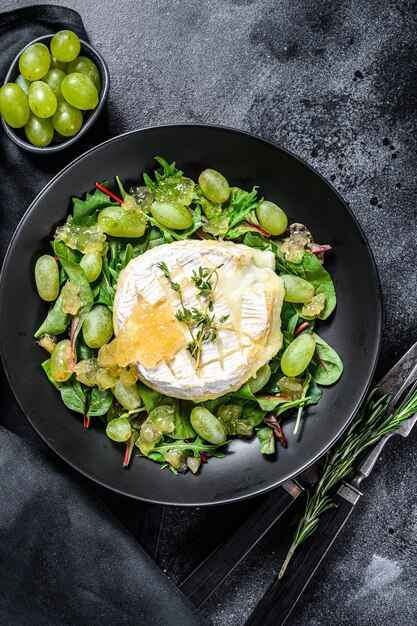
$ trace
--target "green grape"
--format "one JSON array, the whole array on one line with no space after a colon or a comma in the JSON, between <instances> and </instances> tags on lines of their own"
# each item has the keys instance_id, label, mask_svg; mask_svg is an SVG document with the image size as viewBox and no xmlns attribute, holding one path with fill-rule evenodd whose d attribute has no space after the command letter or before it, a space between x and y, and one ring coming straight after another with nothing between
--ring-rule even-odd
<instances>
[{"instance_id":1,"label":"green grape","mask_svg":"<svg viewBox=\"0 0 417 626\"><path fill-rule=\"evenodd\" d=\"M112 440L116 442L125 442L130 438L131 434L131 426L128 420L123 418L115 418L108 423L106 427L106 435Z\"/></svg>"},{"instance_id":2,"label":"green grape","mask_svg":"<svg viewBox=\"0 0 417 626\"><path fill-rule=\"evenodd\" d=\"M50 69L57 69L61 70L66 73L67 71L67 64L62 62L57 59L52 55L51 56L51 60Z\"/></svg>"},{"instance_id":3,"label":"green grape","mask_svg":"<svg viewBox=\"0 0 417 626\"><path fill-rule=\"evenodd\" d=\"M70 368L73 361L73 358L70 341L68 338L57 343L51 355L50 360L51 375L56 381L63 382L69 379L73 373Z\"/></svg>"},{"instance_id":4,"label":"green grape","mask_svg":"<svg viewBox=\"0 0 417 626\"><path fill-rule=\"evenodd\" d=\"M59 291L59 269L56 260L51 256L46 254L39 257L35 265L35 281L39 296L44 300L49 302L54 300L58 297Z\"/></svg>"},{"instance_id":5,"label":"green grape","mask_svg":"<svg viewBox=\"0 0 417 626\"><path fill-rule=\"evenodd\" d=\"M66 75L65 72L57 68L53 69L50 69L47 73L42 79L42 82L44 82L51 88L55 95L58 101L63 99L61 91L61 85Z\"/></svg>"},{"instance_id":6,"label":"green grape","mask_svg":"<svg viewBox=\"0 0 417 626\"><path fill-rule=\"evenodd\" d=\"M294 377L300 375L308 366L315 352L316 342L311 334L304 333L295 338L293 342L287 347L282 356L280 366L283 373L289 377Z\"/></svg>"},{"instance_id":7,"label":"green grape","mask_svg":"<svg viewBox=\"0 0 417 626\"><path fill-rule=\"evenodd\" d=\"M288 220L286 214L275 204L269 201L264 201L256 208L256 215L261 227L270 234L274 236L281 235L286 229L288 225Z\"/></svg>"},{"instance_id":8,"label":"green grape","mask_svg":"<svg viewBox=\"0 0 417 626\"><path fill-rule=\"evenodd\" d=\"M28 97L29 105L32 111L37 117L44 118L49 118L55 113L57 106L57 98L49 85L41 81L33 81L29 89L29 93Z\"/></svg>"},{"instance_id":9,"label":"green grape","mask_svg":"<svg viewBox=\"0 0 417 626\"><path fill-rule=\"evenodd\" d=\"M146 444L154 444L162 438L162 432L148 419L141 425L140 436L140 440Z\"/></svg>"},{"instance_id":10,"label":"green grape","mask_svg":"<svg viewBox=\"0 0 417 626\"><path fill-rule=\"evenodd\" d=\"M201 190L206 197L213 202L223 203L228 200L230 193L229 183L223 175L212 169L205 169L200 175L198 180Z\"/></svg>"},{"instance_id":11,"label":"green grape","mask_svg":"<svg viewBox=\"0 0 417 626\"><path fill-rule=\"evenodd\" d=\"M122 383L118 380L115 385L111 390L113 394L122 407L130 411L135 409L141 405L141 398L138 386L135 383L131 385L126 385Z\"/></svg>"},{"instance_id":12,"label":"green grape","mask_svg":"<svg viewBox=\"0 0 417 626\"><path fill-rule=\"evenodd\" d=\"M23 126L28 122L30 111L27 97L23 90L19 85L12 83L5 83L0 89L0 112L7 124L13 128L19 128Z\"/></svg>"},{"instance_id":13,"label":"green grape","mask_svg":"<svg viewBox=\"0 0 417 626\"><path fill-rule=\"evenodd\" d=\"M110 340L113 334L113 329L112 314L108 307L99 303L91 309L86 316L82 328L83 337L86 344L91 348L99 348Z\"/></svg>"},{"instance_id":14,"label":"green grape","mask_svg":"<svg viewBox=\"0 0 417 626\"><path fill-rule=\"evenodd\" d=\"M19 74L15 81L15 84L19 85L26 95L28 95L29 89L31 82L26 79L22 74Z\"/></svg>"},{"instance_id":15,"label":"green grape","mask_svg":"<svg viewBox=\"0 0 417 626\"><path fill-rule=\"evenodd\" d=\"M312 284L305 280L297 276L289 275L281 275L281 277L284 282L285 290L284 301L295 303L303 303L312 299L314 295L314 288Z\"/></svg>"},{"instance_id":16,"label":"green grape","mask_svg":"<svg viewBox=\"0 0 417 626\"><path fill-rule=\"evenodd\" d=\"M83 269L88 281L93 282L97 279L100 274L102 270L102 256L97 252L91 252L85 254L81 260L80 263L81 268Z\"/></svg>"},{"instance_id":17,"label":"green grape","mask_svg":"<svg viewBox=\"0 0 417 626\"><path fill-rule=\"evenodd\" d=\"M52 123L55 130L61 135L65 137L70 137L78 133L83 123L83 117L81 111L74 107L64 100L59 102L56 111L52 117Z\"/></svg>"},{"instance_id":18,"label":"green grape","mask_svg":"<svg viewBox=\"0 0 417 626\"><path fill-rule=\"evenodd\" d=\"M167 405L162 405L153 409L149 414L148 419L163 433L171 433L175 428L174 416L175 414L175 407Z\"/></svg>"},{"instance_id":19,"label":"green grape","mask_svg":"<svg viewBox=\"0 0 417 626\"><path fill-rule=\"evenodd\" d=\"M192 409L190 419L192 425L197 434L207 441L214 444L223 444L226 440L226 433L222 424L210 411L203 407L196 407Z\"/></svg>"},{"instance_id":20,"label":"green grape","mask_svg":"<svg viewBox=\"0 0 417 626\"><path fill-rule=\"evenodd\" d=\"M88 58L83 56L79 56L69 63L66 70L68 74L73 73L81 73L87 75L92 81L99 94L101 88L100 77L99 71L95 63Z\"/></svg>"},{"instance_id":21,"label":"green grape","mask_svg":"<svg viewBox=\"0 0 417 626\"><path fill-rule=\"evenodd\" d=\"M106 234L117 237L137 238L143 235L146 228L146 218L143 213L131 211L124 211L123 209L116 207L105 207L98 215L97 220L102 229Z\"/></svg>"},{"instance_id":22,"label":"green grape","mask_svg":"<svg viewBox=\"0 0 417 626\"><path fill-rule=\"evenodd\" d=\"M19 61L19 71L28 81L36 81L42 78L49 70L51 62L51 56L47 46L42 43L34 43L27 47L20 56Z\"/></svg>"},{"instance_id":23,"label":"green grape","mask_svg":"<svg viewBox=\"0 0 417 626\"><path fill-rule=\"evenodd\" d=\"M258 392L265 386L269 379L271 375L271 371L270 367L267 363L257 371L255 376L251 378L248 382L251 392L254 394Z\"/></svg>"},{"instance_id":24,"label":"green grape","mask_svg":"<svg viewBox=\"0 0 417 626\"><path fill-rule=\"evenodd\" d=\"M67 30L61 30L56 33L51 40L50 47L52 55L59 61L66 63L74 60L78 55L81 48L81 44L79 38L73 31Z\"/></svg>"},{"instance_id":25,"label":"green grape","mask_svg":"<svg viewBox=\"0 0 417 626\"><path fill-rule=\"evenodd\" d=\"M98 91L89 77L79 72L75 72L66 76L61 85L61 91L63 96L67 102L79 109L84 110L94 109L98 103Z\"/></svg>"},{"instance_id":26,"label":"green grape","mask_svg":"<svg viewBox=\"0 0 417 626\"><path fill-rule=\"evenodd\" d=\"M161 225L174 230L183 230L189 228L193 223L192 215L186 207L178 203L158 202L153 202L151 209L151 213L155 220L157 220Z\"/></svg>"},{"instance_id":27,"label":"green grape","mask_svg":"<svg viewBox=\"0 0 417 626\"><path fill-rule=\"evenodd\" d=\"M29 142L36 146L41 147L47 146L51 143L54 133L53 125L50 118L39 118L31 113L28 121L25 126L24 129Z\"/></svg>"}]
</instances>

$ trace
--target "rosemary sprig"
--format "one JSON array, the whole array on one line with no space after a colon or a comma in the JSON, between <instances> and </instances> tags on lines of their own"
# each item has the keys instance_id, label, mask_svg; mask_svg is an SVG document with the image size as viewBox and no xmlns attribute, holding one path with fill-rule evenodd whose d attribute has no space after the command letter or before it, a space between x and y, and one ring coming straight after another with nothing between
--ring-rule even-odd
<instances>
[{"instance_id":1,"label":"rosemary sprig","mask_svg":"<svg viewBox=\"0 0 417 626\"><path fill-rule=\"evenodd\" d=\"M172 281L168 267L163 261L156 266L162 271L169 282L172 289L178 293L180 300L181 308L177 310L175 316L178 321L185 323L190 333L191 341L187 347L192 357L196 358L196 369L198 369L200 364L202 344L207 341L213 342L216 340L219 326L229 318L229 315L222 316L217 320L214 314L208 313L213 310L214 302L214 293L218 284L218 269L223 266L221 265L213 269L199 266L198 273L193 270L192 279L198 291L199 297L206 298L206 304L203 312L194 307L190 309L184 306L180 284L176 282ZM214 283L209 282L214 278Z\"/></svg>"},{"instance_id":2,"label":"rosemary sprig","mask_svg":"<svg viewBox=\"0 0 417 626\"><path fill-rule=\"evenodd\" d=\"M329 493L338 483L355 469L358 459L364 451L378 442L384 436L397 430L403 422L410 418L417 410L417 391L404 403L387 416L386 411L390 401L390 394L381 395L377 387L370 392L365 402L362 409L358 412L346 433L339 441L332 453L327 456L322 475L318 483L307 492L307 499L304 513L298 523L292 543L278 576L282 578L291 559L298 546L315 531L319 523L321 515L330 508L337 506Z\"/></svg>"}]
</instances>

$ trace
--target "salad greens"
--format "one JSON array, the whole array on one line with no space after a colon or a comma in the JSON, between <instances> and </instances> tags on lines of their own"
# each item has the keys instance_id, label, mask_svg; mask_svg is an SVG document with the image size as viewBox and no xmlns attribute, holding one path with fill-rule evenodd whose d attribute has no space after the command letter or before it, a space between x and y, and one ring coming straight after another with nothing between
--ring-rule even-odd
<instances>
[{"instance_id":1,"label":"salad greens","mask_svg":"<svg viewBox=\"0 0 417 626\"><path fill-rule=\"evenodd\" d=\"M208 456L222 457L229 436L250 437L256 434L262 454L275 454L277 441L287 446L281 423L285 415L296 415L296 433L306 407L319 401L322 395L320 386L333 385L342 374L343 364L338 354L316 332L317 320L326 320L336 307L336 295L331 277L323 266L323 254L331 247L315 244L308 230L301 224L288 225L285 214L274 203L262 201L255 186L251 191L229 186L227 180L215 170L205 170L196 184L172 163L155 156L158 166L153 177L143 174L144 184L125 189L121 180L116 177L120 198L108 192L106 180L83 199L72 198L73 206L66 223L57 229L51 245L53 257L59 266L58 296L35 334L40 345L51 354L41 365L49 380L59 391L66 407L84 416L84 427L89 427L91 418L97 418L104 423L109 438L127 445L123 465L127 466L134 451L178 473L190 469L195 473ZM300 296L284 301L281 314L282 347L276 356L237 391L198 404L165 396L138 381L135 366L119 367L107 360L105 329L98 323L88 346L82 331L86 319L93 325L101 308L112 311L117 282L121 272L132 259L157 246L189 238L229 240L274 253L276 273L303 278L314 295L307 303ZM217 329L207 307L204 312L182 308L176 319L199 330L188 350L198 360L202 342L215 340ZM195 277L196 286L205 296L215 290L217 269L200 268ZM271 236L263 226L273 223L278 210L285 221L279 235ZM210 421L222 435L220 442L199 435L203 419L205 432L210 432ZM53 280L35 266L35 278L42 298L42 281ZM178 290L165 265L163 271L172 288ZM281 362L284 352L287 369Z\"/></svg>"}]
</instances>

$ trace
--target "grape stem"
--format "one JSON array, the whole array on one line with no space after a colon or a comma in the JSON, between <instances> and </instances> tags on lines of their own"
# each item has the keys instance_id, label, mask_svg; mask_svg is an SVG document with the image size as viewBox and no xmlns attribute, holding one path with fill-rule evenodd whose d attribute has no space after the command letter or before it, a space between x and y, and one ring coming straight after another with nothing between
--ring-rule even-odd
<instances>
[{"instance_id":1,"label":"grape stem","mask_svg":"<svg viewBox=\"0 0 417 626\"><path fill-rule=\"evenodd\" d=\"M111 198L117 202L122 205L123 204L123 200L118 197L107 189L104 186L97 182L95 182L95 186Z\"/></svg>"}]
</instances>

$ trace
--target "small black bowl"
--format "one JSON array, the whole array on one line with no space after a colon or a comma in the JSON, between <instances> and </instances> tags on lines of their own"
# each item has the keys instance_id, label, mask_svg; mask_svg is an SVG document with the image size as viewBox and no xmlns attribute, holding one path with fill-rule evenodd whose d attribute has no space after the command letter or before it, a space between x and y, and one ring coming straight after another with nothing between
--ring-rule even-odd
<instances>
[{"instance_id":1,"label":"small black bowl","mask_svg":"<svg viewBox=\"0 0 417 626\"><path fill-rule=\"evenodd\" d=\"M20 147L28 151L39 154L49 154L61 151L73 144L81 138L97 120L104 108L109 89L110 81L109 73L107 65L102 56L88 43L80 39L81 46L80 55L85 56L92 60L96 65L100 73L101 89L99 96L99 101L97 107L91 111L86 111L82 127L77 134L59 143L54 143L44 147L33 146L27 139L25 134L23 128L14 129L7 124L3 118L1 118L2 125L8 137ZM38 42L43 43L49 47L53 35L45 35L35 39L27 44L18 54L13 61L5 78L4 83L14 82L19 74L19 58L23 51L29 46Z\"/></svg>"}]
</instances>

